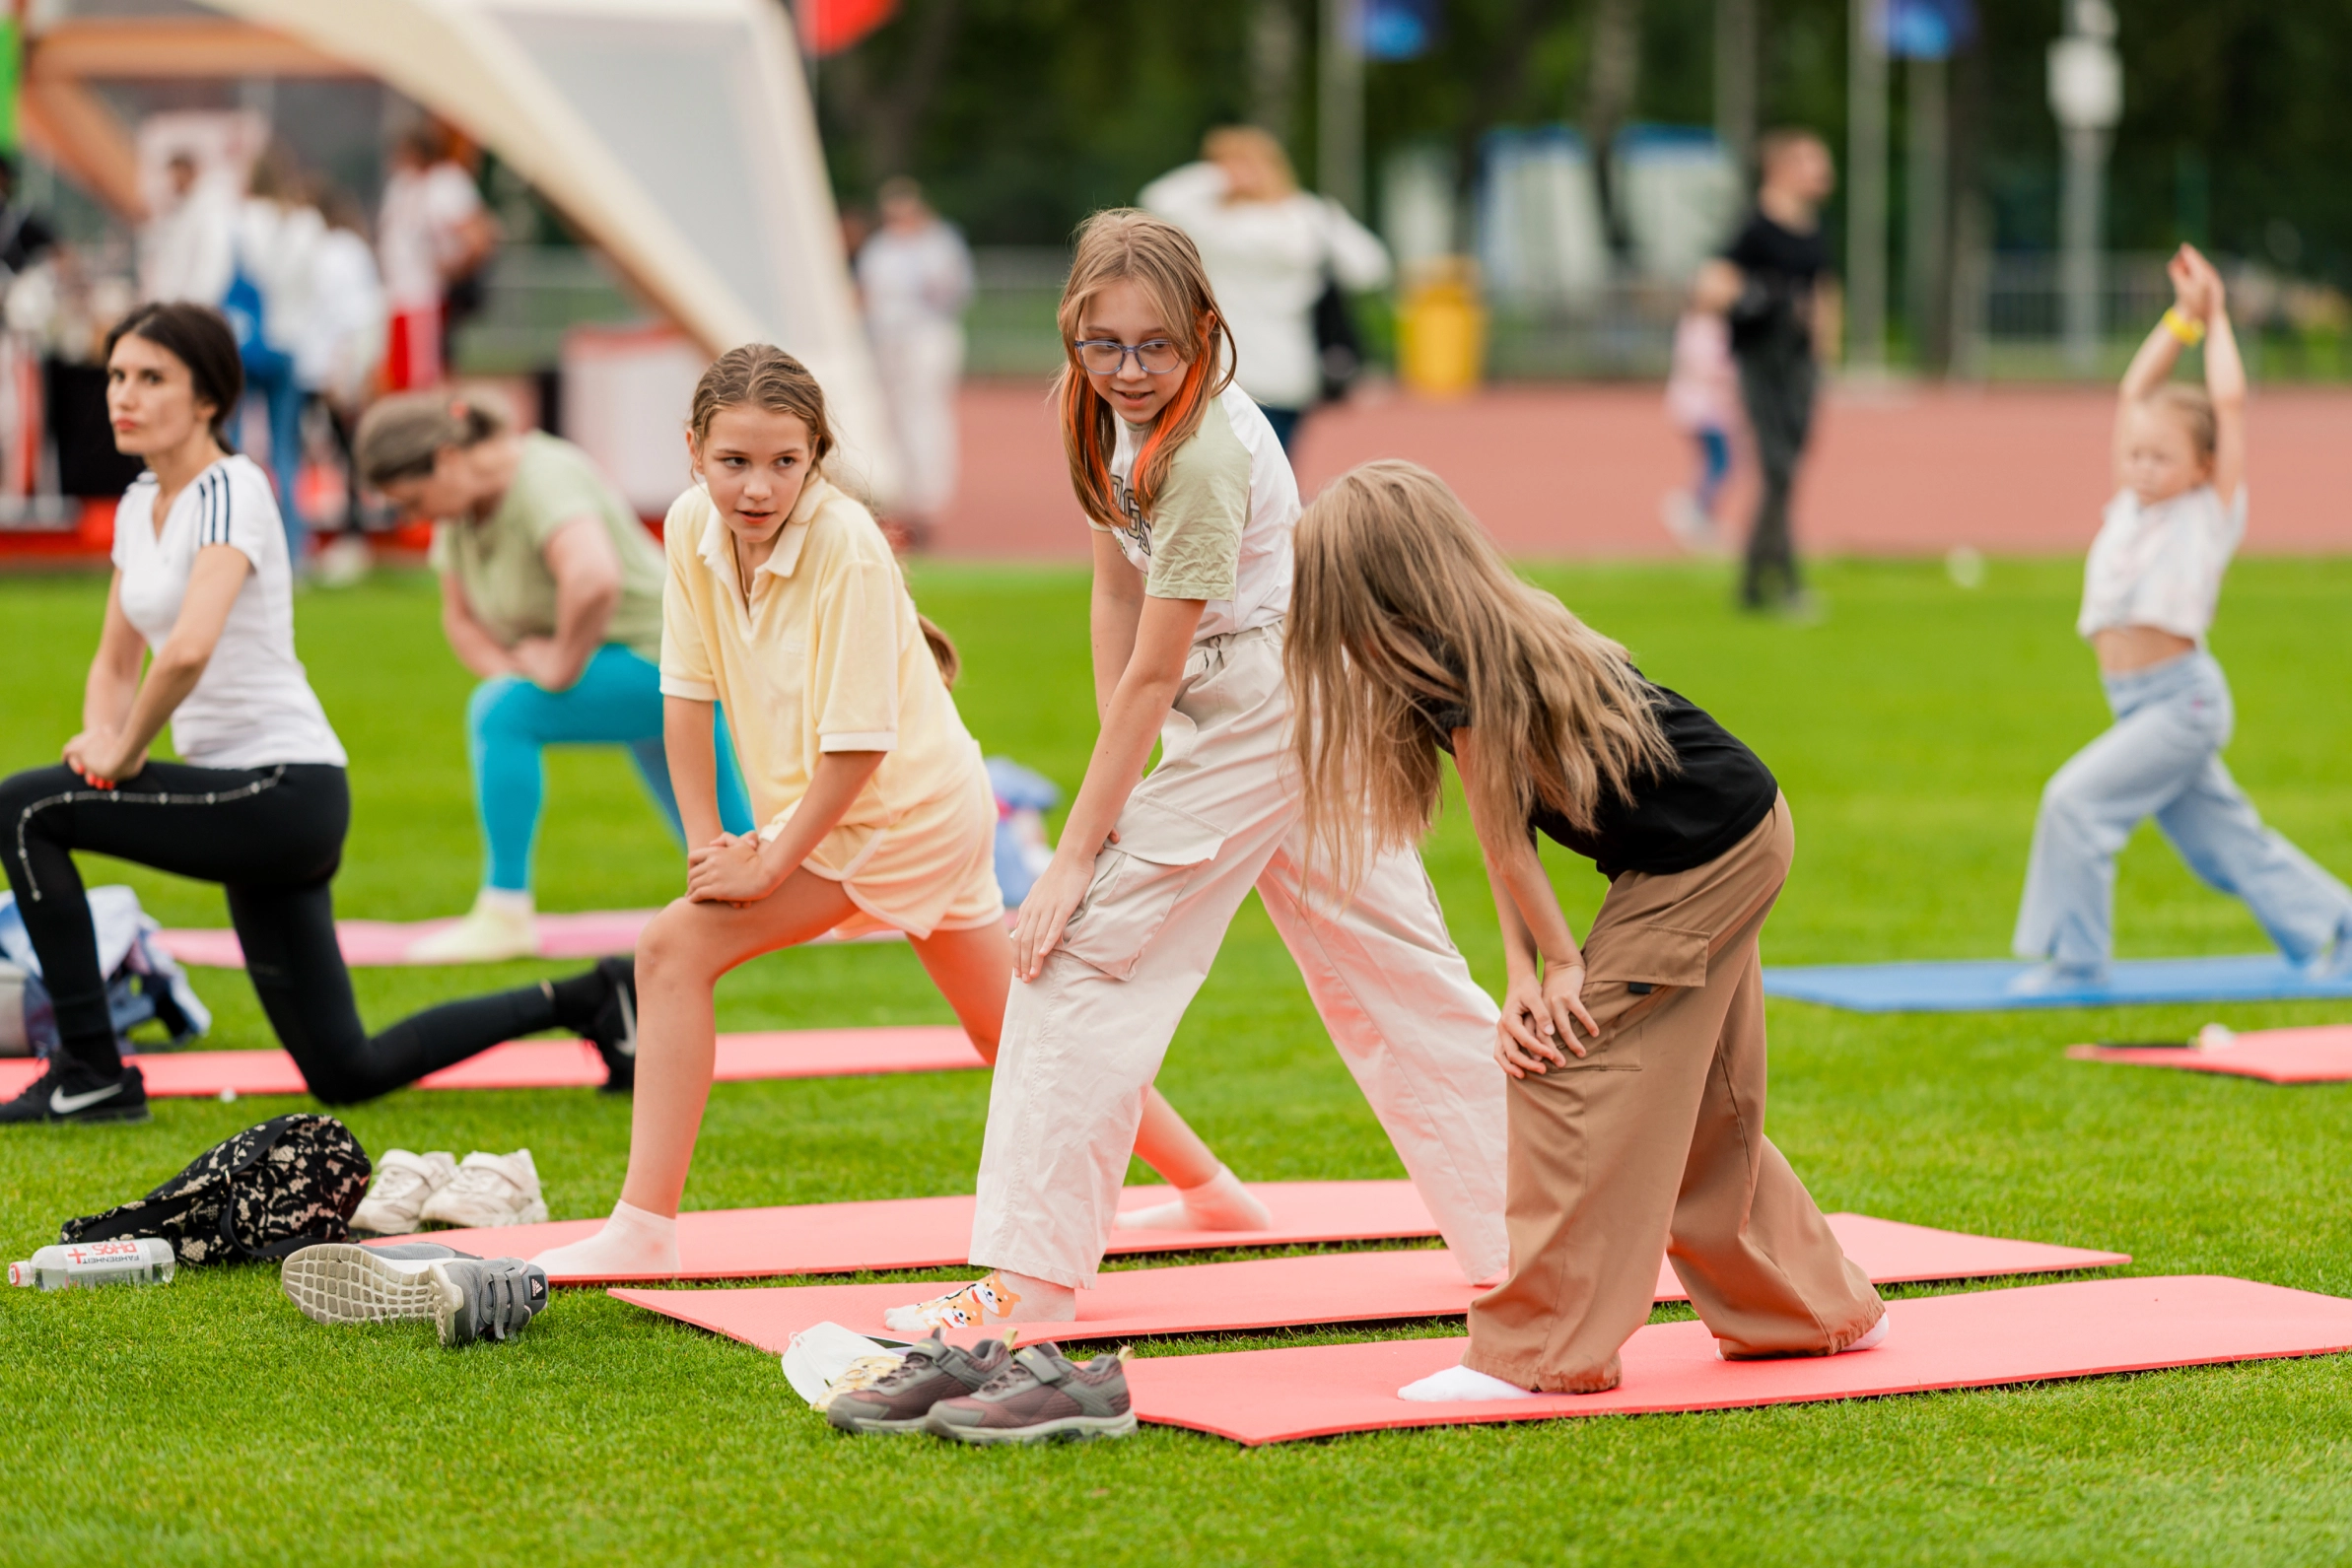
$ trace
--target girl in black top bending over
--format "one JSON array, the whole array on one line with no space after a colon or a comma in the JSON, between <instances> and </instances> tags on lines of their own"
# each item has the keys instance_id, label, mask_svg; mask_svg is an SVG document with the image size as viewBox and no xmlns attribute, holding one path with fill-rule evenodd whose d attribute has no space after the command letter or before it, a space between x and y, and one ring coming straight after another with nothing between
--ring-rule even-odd
<instances>
[{"instance_id":1,"label":"girl in black top bending over","mask_svg":"<svg viewBox=\"0 0 2352 1568\"><path fill-rule=\"evenodd\" d=\"M1501 922L1509 976L1494 1055L1509 1078L1508 1280L1473 1305L1467 1358L1399 1392L1414 1400L1483 1400L1614 1388L1621 1345L1648 1317L1661 1258L1669 1257L1725 1357L1832 1354L1880 1342L1884 1310L1864 1275L1846 1260L1801 1182L1763 1133L1766 1046L1757 939L1794 852L1789 810L1765 765L1699 709L1640 676L1622 648L1514 576L1442 480L1408 462L1374 462L1326 488L1299 520L1284 664L1297 708L1294 741L1314 852L1329 856L1343 886L1375 850L1418 840L1439 801L1441 749L1456 757ZM1536 852L1538 832L1594 860L1613 885L1580 947Z\"/></svg>"}]
</instances>

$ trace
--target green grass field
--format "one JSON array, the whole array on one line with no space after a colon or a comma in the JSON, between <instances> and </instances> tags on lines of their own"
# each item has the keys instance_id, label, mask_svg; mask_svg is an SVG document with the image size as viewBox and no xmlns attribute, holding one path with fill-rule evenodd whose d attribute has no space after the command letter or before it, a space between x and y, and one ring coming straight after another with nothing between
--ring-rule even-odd
<instances>
[{"instance_id":1,"label":"green grass field","mask_svg":"<svg viewBox=\"0 0 2352 1568\"><path fill-rule=\"evenodd\" d=\"M567 1292L517 1343L442 1351L428 1324L330 1331L299 1317L266 1267L185 1272L170 1288L0 1299L0 1406L11 1431L0 1560L668 1561L1312 1563L1755 1561L2325 1562L2352 1556L2352 1360L2278 1362L2028 1388L1725 1413L1382 1434L1255 1450L1151 1427L1128 1442L1013 1453L838 1436L794 1398L773 1358L586 1292ZM1735 618L1715 571L1675 567L1548 568L1542 579L1750 742L1780 775L1800 826L1797 870L1764 938L1773 963L2004 954L2041 781L2105 721L2089 657L2071 636L2077 565L2000 561L1974 592L1925 563L1833 564L1820 575L1833 613L1811 629ZM1772 1132L1826 1208L2135 1254L2134 1272L2212 1272L2352 1295L2348 1092L2063 1060L2066 1042L2327 1021L2344 1010L2307 1004L1879 1019L1774 1002ZM356 816L337 895L344 915L411 919L461 911L479 871L459 729L467 679L441 647L429 582L391 578L300 601L302 650L352 755ZM1401 1175L1254 901L1178 1036L1161 1083L1246 1178ZM988 1084L974 1073L720 1086L685 1201L694 1208L969 1192ZM2352 707L2343 700L2352 560L2248 560L2234 571L2215 645L2236 681L2241 730L2229 760L2269 819L2327 865L2352 872ZM1082 578L1066 572L921 568L918 596L964 646L963 713L985 745L1075 784L1091 739ZM368 1148L532 1149L558 1218L604 1213L625 1169L628 1104L581 1092L397 1094L344 1114ZM14 1130L0 1142L0 1243L23 1258L65 1218L138 1194L215 1139L299 1102L163 1102L145 1127ZM538 893L550 911L654 904L678 885L677 857L617 752L556 757ZM73 726L102 598L95 579L0 581L10 679L0 694L0 768L47 763ZM849 947L771 955L729 979L719 998L723 1028L952 1021L903 947ZM2264 939L2241 907L2198 886L2149 832L2121 867L2120 945L2126 955L2257 952ZM1495 926L1462 814L1449 813L1428 854L1458 938L1483 984L1501 980ZM357 974L370 1022L557 965ZM226 923L218 890L101 862L170 923ZM242 974L194 971L223 1048L272 1045ZM1581 923L1602 888L1587 867L1558 864L1560 888ZM1226 1341L1234 1346L1456 1329L1413 1325Z\"/></svg>"}]
</instances>

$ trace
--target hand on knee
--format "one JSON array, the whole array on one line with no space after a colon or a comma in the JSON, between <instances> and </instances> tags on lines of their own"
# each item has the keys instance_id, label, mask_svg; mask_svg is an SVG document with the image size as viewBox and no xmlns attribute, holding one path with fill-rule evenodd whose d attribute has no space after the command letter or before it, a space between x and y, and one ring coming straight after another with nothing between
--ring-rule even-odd
<instances>
[{"instance_id":1,"label":"hand on knee","mask_svg":"<svg viewBox=\"0 0 2352 1568\"><path fill-rule=\"evenodd\" d=\"M656 915L641 931L635 951L635 978L640 990L656 989L668 985L708 985L716 982L716 966L708 954L704 931L698 930L699 915L694 904L678 899Z\"/></svg>"}]
</instances>

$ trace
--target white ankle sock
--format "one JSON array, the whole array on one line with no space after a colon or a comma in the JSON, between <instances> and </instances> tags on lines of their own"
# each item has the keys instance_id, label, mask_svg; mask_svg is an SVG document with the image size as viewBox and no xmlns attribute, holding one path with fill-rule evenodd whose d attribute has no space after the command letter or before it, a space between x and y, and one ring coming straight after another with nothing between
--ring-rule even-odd
<instances>
[{"instance_id":1,"label":"white ankle sock","mask_svg":"<svg viewBox=\"0 0 2352 1568\"><path fill-rule=\"evenodd\" d=\"M1271 1229L1272 1215L1227 1167L1220 1165L1214 1177L1197 1187L1180 1189L1177 1200L1118 1214L1113 1221L1116 1228L1225 1231L1253 1231Z\"/></svg>"},{"instance_id":2,"label":"white ankle sock","mask_svg":"<svg viewBox=\"0 0 2352 1568\"><path fill-rule=\"evenodd\" d=\"M1398 1391L1399 1398L1424 1402L1442 1402L1510 1399L1533 1398L1536 1392L1461 1365L1456 1365L1410 1384Z\"/></svg>"},{"instance_id":3,"label":"white ankle sock","mask_svg":"<svg viewBox=\"0 0 2352 1568\"><path fill-rule=\"evenodd\" d=\"M1891 1334L1891 1315L1883 1314L1880 1320L1864 1334L1844 1347L1841 1353L1874 1349L1884 1343Z\"/></svg>"},{"instance_id":4,"label":"white ankle sock","mask_svg":"<svg viewBox=\"0 0 2352 1568\"><path fill-rule=\"evenodd\" d=\"M625 1274L674 1274L680 1267L677 1241L677 1220L618 1201L604 1227L596 1234L579 1242L549 1250L530 1260L554 1278L581 1276L591 1278Z\"/></svg>"},{"instance_id":5,"label":"white ankle sock","mask_svg":"<svg viewBox=\"0 0 2352 1568\"><path fill-rule=\"evenodd\" d=\"M476 907L501 914L528 918L535 914L534 894L529 890L512 890L484 887L478 891Z\"/></svg>"}]
</instances>

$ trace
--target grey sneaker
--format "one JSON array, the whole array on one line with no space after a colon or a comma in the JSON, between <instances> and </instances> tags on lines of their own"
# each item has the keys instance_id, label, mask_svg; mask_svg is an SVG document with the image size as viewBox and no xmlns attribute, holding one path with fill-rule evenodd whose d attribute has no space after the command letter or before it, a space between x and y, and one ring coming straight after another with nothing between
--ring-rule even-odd
<instances>
[{"instance_id":1,"label":"grey sneaker","mask_svg":"<svg viewBox=\"0 0 2352 1568\"><path fill-rule=\"evenodd\" d=\"M1082 1366L1072 1363L1053 1343L1019 1349L1002 1374L972 1395L946 1398L933 1405L924 1426L936 1436L982 1445L1131 1436L1136 1427L1120 1354L1098 1355Z\"/></svg>"},{"instance_id":2,"label":"grey sneaker","mask_svg":"<svg viewBox=\"0 0 2352 1568\"><path fill-rule=\"evenodd\" d=\"M471 1261L473 1256L439 1244L417 1243L377 1248L354 1244L321 1244L302 1249L285 1259L281 1271L282 1289L304 1314L315 1322L330 1325L430 1319L435 1315L436 1290L428 1275L435 1263L459 1260Z\"/></svg>"},{"instance_id":3,"label":"grey sneaker","mask_svg":"<svg viewBox=\"0 0 2352 1568\"><path fill-rule=\"evenodd\" d=\"M971 1394L992 1382L1007 1368L1010 1356L1003 1339L985 1338L968 1351L945 1343L942 1331L935 1330L932 1336L908 1348L900 1365L870 1387L843 1393L828 1400L825 1417L840 1430L855 1433L912 1433L923 1429L926 1417L939 1400Z\"/></svg>"},{"instance_id":4,"label":"grey sneaker","mask_svg":"<svg viewBox=\"0 0 2352 1568\"><path fill-rule=\"evenodd\" d=\"M436 1295L431 1308L443 1346L453 1347L485 1339L502 1341L520 1329L548 1304L548 1284L545 1270L515 1258L488 1260L461 1258L432 1264L426 1274Z\"/></svg>"}]
</instances>

